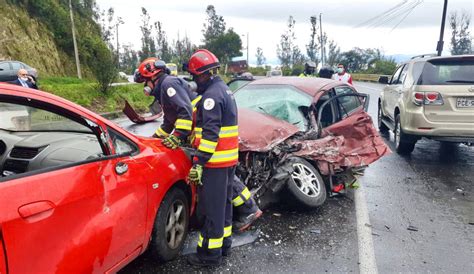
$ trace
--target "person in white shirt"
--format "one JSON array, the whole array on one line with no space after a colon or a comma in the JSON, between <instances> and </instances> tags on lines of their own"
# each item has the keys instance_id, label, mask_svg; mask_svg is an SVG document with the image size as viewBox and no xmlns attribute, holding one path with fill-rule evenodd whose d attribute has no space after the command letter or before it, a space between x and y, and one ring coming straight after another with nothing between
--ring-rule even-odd
<instances>
[{"instance_id":1,"label":"person in white shirt","mask_svg":"<svg viewBox=\"0 0 474 274\"><path fill-rule=\"evenodd\" d=\"M335 80L350 84L351 86L352 84L352 78L350 74L346 72L343 64L338 64L336 73L332 75L332 79Z\"/></svg>"}]
</instances>

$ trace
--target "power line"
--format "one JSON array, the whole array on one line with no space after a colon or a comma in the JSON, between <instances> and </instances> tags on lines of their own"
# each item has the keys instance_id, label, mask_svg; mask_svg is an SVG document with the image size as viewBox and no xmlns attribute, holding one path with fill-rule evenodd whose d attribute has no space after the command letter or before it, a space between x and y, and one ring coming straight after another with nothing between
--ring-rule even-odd
<instances>
[{"instance_id":1,"label":"power line","mask_svg":"<svg viewBox=\"0 0 474 274\"><path fill-rule=\"evenodd\" d=\"M378 19L383 17L395 11L405 4L406 4L408 0L403 0L403 1L391 8L376 16L371 18L366 21L363 22L356 26L356 28L371 24L375 21L379 20Z\"/></svg>"},{"instance_id":2,"label":"power line","mask_svg":"<svg viewBox=\"0 0 474 274\"><path fill-rule=\"evenodd\" d=\"M416 5L409 11L408 11L402 19L392 28L390 32L391 32L397 28L408 16L415 8L423 2L423 0L419 0L421 1L418 1Z\"/></svg>"}]
</instances>

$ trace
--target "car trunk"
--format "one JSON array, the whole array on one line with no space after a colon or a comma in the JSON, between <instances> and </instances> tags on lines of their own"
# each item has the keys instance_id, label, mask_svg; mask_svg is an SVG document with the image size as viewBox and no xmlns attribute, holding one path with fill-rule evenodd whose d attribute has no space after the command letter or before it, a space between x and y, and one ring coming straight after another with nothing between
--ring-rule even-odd
<instances>
[{"instance_id":1,"label":"car trunk","mask_svg":"<svg viewBox=\"0 0 474 274\"><path fill-rule=\"evenodd\" d=\"M432 122L443 122L466 123L474 123L474 97L474 84L472 85L440 85L418 86L415 91L424 92L437 92L441 94L444 104L442 105L424 105L424 113L427 119Z\"/></svg>"},{"instance_id":2,"label":"car trunk","mask_svg":"<svg viewBox=\"0 0 474 274\"><path fill-rule=\"evenodd\" d=\"M425 93L424 113L426 118L432 122L474 123L474 56L470 55L468 56L459 56L433 59L426 62L419 78L417 81L416 91ZM442 103L440 99L438 93L442 96ZM431 99L427 96L431 95ZM434 100L437 95L438 97Z\"/></svg>"}]
</instances>

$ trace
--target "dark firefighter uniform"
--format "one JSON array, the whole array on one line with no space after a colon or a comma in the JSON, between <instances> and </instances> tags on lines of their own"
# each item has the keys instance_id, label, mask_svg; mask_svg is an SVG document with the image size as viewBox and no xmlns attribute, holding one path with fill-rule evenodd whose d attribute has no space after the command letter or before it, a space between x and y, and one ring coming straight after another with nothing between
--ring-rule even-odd
<instances>
[{"instance_id":1,"label":"dark firefighter uniform","mask_svg":"<svg viewBox=\"0 0 474 274\"><path fill-rule=\"evenodd\" d=\"M210 79L205 88L200 101L197 105L197 110L194 147L198 149L192 163L204 166L202 177L202 186L198 188L199 201L198 206L199 214L204 217L197 248L199 258L210 261L217 260L231 248L232 221L232 188L236 165L238 161L238 140L237 107L234 99L226 84L217 76Z\"/></svg>"},{"instance_id":2,"label":"dark firefighter uniform","mask_svg":"<svg viewBox=\"0 0 474 274\"><path fill-rule=\"evenodd\" d=\"M177 77L171 76L165 74L155 81L157 83L151 93L159 102L162 107L164 115L162 125L156 130L155 134L160 137L166 137L175 130L173 134L185 141L192 131L193 119L193 106L201 98L189 90L188 85L185 81Z\"/></svg>"}]
</instances>

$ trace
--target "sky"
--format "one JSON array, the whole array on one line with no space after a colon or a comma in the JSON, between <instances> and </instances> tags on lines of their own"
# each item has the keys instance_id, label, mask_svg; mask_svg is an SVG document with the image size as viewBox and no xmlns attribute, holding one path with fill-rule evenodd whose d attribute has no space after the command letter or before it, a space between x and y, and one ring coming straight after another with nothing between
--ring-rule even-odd
<instances>
[{"instance_id":1,"label":"sky","mask_svg":"<svg viewBox=\"0 0 474 274\"><path fill-rule=\"evenodd\" d=\"M228 28L232 28L241 36L243 47L246 47L248 34L250 64L255 63L257 46L261 48L269 64L278 64L276 49L282 34L286 31L288 18L291 14L296 21L295 30L297 42L302 52L306 52L305 45L309 43L310 35L310 16L321 14L323 31L340 46L343 52L355 47L381 49L385 55L415 55L435 52L439 37L444 0L436 0L306 0L287 1L275 0L241 0L237 1L213 0L204 1L200 0L149 1L139 0L130 1L124 0L97 0L100 9L107 9L113 7L117 16L122 17L125 23L119 27L119 44L132 44L135 49L139 49L141 44L140 19L141 7L145 7L151 16L151 22L160 21L170 41L186 34L194 44L202 45L202 31L206 16L205 11L208 4L214 5L218 15L222 15ZM474 0L448 0L447 18L452 11L474 14ZM443 54L449 54L450 27L446 23L444 38L445 44ZM394 18L382 14L386 11L397 6L405 12ZM388 22L375 27L369 23L383 22L382 18ZM470 27L471 35L474 35L473 23ZM246 50L243 50L243 58L246 58Z\"/></svg>"}]
</instances>

